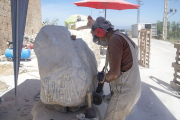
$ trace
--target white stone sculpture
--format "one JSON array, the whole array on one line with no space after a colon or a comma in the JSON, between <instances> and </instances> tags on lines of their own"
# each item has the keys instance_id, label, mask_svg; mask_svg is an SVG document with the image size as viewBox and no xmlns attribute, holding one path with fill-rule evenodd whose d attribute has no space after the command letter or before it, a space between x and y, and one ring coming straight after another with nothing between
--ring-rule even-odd
<instances>
[{"instance_id":1,"label":"white stone sculpture","mask_svg":"<svg viewBox=\"0 0 180 120\"><path fill-rule=\"evenodd\" d=\"M96 88L93 85L93 77L97 72L97 62L94 54L85 42L81 39L71 40L71 35L69 31L66 27L60 26L49 25L43 27L38 34L35 40L34 45L34 50L38 60L39 72L41 80L41 88L40 97L43 103L48 104L56 104L64 106L70 106L68 107L76 106L85 104L86 94L87 91L92 91Z\"/></svg>"},{"instance_id":2,"label":"white stone sculpture","mask_svg":"<svg viewBox=\"0 0 180 120\"><path fill-rule=\"evenodd\" d=\"M76 38L81 38L86 42L90 49L94 52L98 65L98 68L100 66L101 62L100 49L100 45L98 45L93 42L93 38L91 33L91 29L83 29L78 31L76 30L70 30L70 31L72 35L76 35Z\"/></svg>"}]
</instances>

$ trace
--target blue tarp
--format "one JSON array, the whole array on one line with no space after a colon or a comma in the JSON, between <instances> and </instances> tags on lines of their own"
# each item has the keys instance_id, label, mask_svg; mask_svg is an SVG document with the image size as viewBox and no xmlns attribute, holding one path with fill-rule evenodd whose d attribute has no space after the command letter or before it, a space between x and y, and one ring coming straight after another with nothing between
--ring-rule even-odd
<instances>
[{"instance_id":1,"label":"blue tarp","mask_svg":"<svg viewBox=\"0 0 180 120\"><path fill-rule=\"evenodd\" d=\"M13 49L13 53L14 59L13 57L14 69L14 73L15 89L15 97L17 94L17 85L19 69L20 60L21 56L21 52L23 43L24 32L26 23L26 19L28 6L29 0L11 0L11 13L12 29L12 33Z\"/></svg>"}]
</instances>

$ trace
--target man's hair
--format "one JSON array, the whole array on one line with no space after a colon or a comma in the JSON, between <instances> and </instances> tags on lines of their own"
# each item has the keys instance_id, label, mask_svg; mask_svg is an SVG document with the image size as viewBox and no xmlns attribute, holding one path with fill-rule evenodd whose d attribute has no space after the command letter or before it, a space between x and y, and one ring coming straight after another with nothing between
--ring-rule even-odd
<instances>
[{"instance_id":1,"label":"man's hair","mask_svg":"<svg viewBox=\"0 0 180 120\"><path fill-rule=\"evenodd\" d=\"M110 28L106 30L108 31L108 32L112 30L113 32L114 30L114 28Z\"/></svg>"}]
</instances>

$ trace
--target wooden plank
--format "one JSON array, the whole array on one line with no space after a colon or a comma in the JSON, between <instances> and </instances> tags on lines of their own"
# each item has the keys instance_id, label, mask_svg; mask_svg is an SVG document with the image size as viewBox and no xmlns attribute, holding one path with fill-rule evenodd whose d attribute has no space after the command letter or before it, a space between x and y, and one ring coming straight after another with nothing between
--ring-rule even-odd
<instances>
[{"instance_id":1,"label":"wooden plank","mask_svg":"<svg viewBox=\"0 0 180 120\"><path fill-rule=\"evenodd\" d=\"M174 67L174 69L180 70L180 65L176 64L177 63L172 63L172 67Z\"/></svg>"},{"instance_id":2,"label":"wooden plank","mask_svg":"<svg viewBox=\"0 0 180 120\"><path fill-rule=\"evenodd\" d=\"M170 84L171 87L175 88L175 89L180 91L180 85L176 83L173 81L171 81Z\"/></svg>"},{"instance_id":3,"label":"wooden plank","mask_svg":"<svg viewBox=\"0 0 180 120\"><path fill-rule=\"evenodd\" d=\"M180 79L180 76L174 73L174 78L175 76L177 80L177 78Z\"/></svg>"},{"instance_id":4,"label":"wooden plank","mask_svg":"<svg viewBox=\"0 0 180 120\"><path fill-rule=\"evenodd\" d=\"M175 43L174 46L174 48L179 48L180 50L180 43Z\"/></svg>"},{"instance_id":5,"label":"wooden plank","mask_svg":"<svg viewBox=\"0 0 180 120\"><path fill-rule=\"evenodd\" d=\"M179 51L179 49L177 49L176 54L176 59L175 57L176 63L178 63L179 57L179 55L177 55Z\"/></svg>"}]
</instances>

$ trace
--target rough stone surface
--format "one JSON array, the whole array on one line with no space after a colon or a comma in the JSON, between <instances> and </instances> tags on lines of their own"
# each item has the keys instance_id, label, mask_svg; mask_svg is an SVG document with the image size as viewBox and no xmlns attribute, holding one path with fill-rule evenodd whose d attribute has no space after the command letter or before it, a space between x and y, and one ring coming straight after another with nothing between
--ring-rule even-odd
<instances>
[{"instance_id":1,"label":"rough stone surface","mask_svg":"<svg viewBox=\"0 0 180 120\"><path fill-rule=\"evenodd\" d=\"M31 112L32 116L33 116L33 120L80 120L78 119L77 119L77 115L84 114L84 111L86 107L82 107L79 111L75 112L71 112L63 113L52 110L47 109L45 104L40 101L38 101L34 106ZM93 105L94 109L95 108L97 115L96 119L92 119L95 120L104 120L99 118L102 118L100 113L100 109ZM91 120L89 119L82 119L85 120Z\"/></svg>"},{"instance_id":2,"label":"rough stone surface","mask_svg":"<svg viewBox=\"0 0 180 120\"><path fill-rule=\"evenodd\" d=\"M39 72L41 79L41 99L43 103L48 104L58 104L64 106L79 106L77 105L84 106L86 99L85 101L86 92L94 90L93 83L93 77L97 72L97 62L94 54L85 42L81 39L71 40L70 33L66 27L60 26L49 25L42 28L38 34L34 43L34 50L38 60Z\"/></svg>"},{"instance_id":3,"label":"rough stone surface","mask_svg":"<svg viewBox=\"0 0 180 120\"><path fill-rule=\"evenodd\" d=\"M8 48L6 44L7 44L6 41L7 39L12 40L12 33L11 16L11 5L10 1L12 0L0 0L0 55L4 54L6 49ZM26 34L32 36L33 36L37 34L41 28L42 26L41 9L41 0L29 0L28 10L27 15L25 31L25 36Z\"/></svg>"},{"instance_id":4,"label":"rough stone surface","mask_svg":"<svg viewBox=\"0 0 180 120\"><path fill-rule=\"evenodd\" d=\"M92 34L90 33L91 29L84 29L82 30L78 30L80 31L74 30L70 30L70 31L72 35L76 35L76 38L81 38L86 42L90 49L94 52L96 59L98 63L98 66L100 66L101 62L100 50L100 46L94 43L93 40Z\"/></svg>"}]
</instances>

